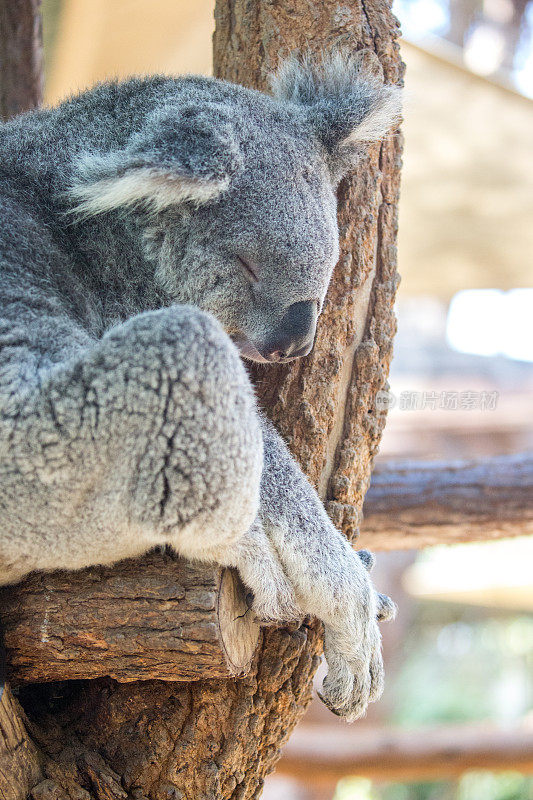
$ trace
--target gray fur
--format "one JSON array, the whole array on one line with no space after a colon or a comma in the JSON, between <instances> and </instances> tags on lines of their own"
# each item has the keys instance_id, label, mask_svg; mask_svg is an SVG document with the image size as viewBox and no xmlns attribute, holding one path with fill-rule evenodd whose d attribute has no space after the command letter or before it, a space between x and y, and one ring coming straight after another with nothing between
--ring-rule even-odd
<instances>
[{"instance_id":1,"label":"gray fur","mask_svg":"<svg viewBox=\"0 0 533 800\"><path fill-rule=\"evenodd\" d=\"M236 566L253 593L257 616L276 621L314 613L325 622L325 648L330 670L324 685L324 699L335 712L354 720L381 691L382 668L376 616L391 617L393 604L373 591L366 569L369 557L359 558L328 518L321 503L272 427L260 418L240 353L255 359L292 304L312 300L320 310L338 253L335 183L361 153L353 143L383 135L398 115L398 92L364 77L356 60L334 58L323 66L288 64L275 84L275 98L213 79L156 77L102 85L55 108L24 115L0 127L0 207L2 212L0 298L0 584L14 582L35 569L78 568L141 554L154 546L168 544L186 557Z\"/></svg>"}]
</instances>

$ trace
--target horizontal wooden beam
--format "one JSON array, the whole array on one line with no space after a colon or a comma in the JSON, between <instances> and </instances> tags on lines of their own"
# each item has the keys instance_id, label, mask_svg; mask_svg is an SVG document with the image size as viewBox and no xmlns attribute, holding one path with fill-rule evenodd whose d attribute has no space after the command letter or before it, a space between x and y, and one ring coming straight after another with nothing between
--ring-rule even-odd
<instances>
[{"instance_id":1,"label":"horizontal wooden beam","mask_svg":"<svg viewBox=\"0 0 533 800\"><path fill-rule=\"evenodd\" d=\"M387 463L375 467L363 510L364 516L358 546L377 550L416 549L432 545L502 538L533 533L533 454L528 453L473 461L442 462L414 461Z\"/></svg>"},{"instance_id":2,"label":"horizontal wooden beam","mask_svg":"<svg viewBox=\"0 0 533 800\"><path fill-rule=\"evenodd\" d=\"M12 684L110 676L122 682L151 679L178 681L238 676L247 673L259 640L259 627L245 602L241 583L233 570L187 562L168 553L152 552L141 559L127 560L110 567L95 567L75 572L37 573L16 586L4 587L0 592L0 612L7 653L8 677Z\"/></svg>"},{"instance_id":3,"label":"horizontal wooden beam","mask_svg":"<svg viewBox=\"0 0 533 800\"><path fill-rule=\"evenodd\" d=\"M277 772L300 778L306 782L330 780L338 780L349 775L368 777L376 780L413 781L431 778L437 779L454 778L471 769L512 770L533 773L533 726L499 727L488 724L474 724L413 729L375 728L361 724L359 728L331 727L320 725L304 725L297 728L283 750L282 758L278 763Z\"/></svg>"}]
</instances>

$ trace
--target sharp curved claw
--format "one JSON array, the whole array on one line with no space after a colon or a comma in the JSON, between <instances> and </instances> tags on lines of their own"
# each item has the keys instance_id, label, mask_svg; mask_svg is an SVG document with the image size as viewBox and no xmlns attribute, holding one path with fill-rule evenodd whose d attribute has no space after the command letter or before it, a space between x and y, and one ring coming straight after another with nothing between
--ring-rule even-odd
<instances>
[{"instance_id":1,"label":"sharp curved claw","mask_svg":"<svg viewBox=\"0 0 533 800\"><path fill-rule=\"evenodd\" d=\"M375 562L375 557L370 551L366 550L358 550L358 555L363 564L368 572L371 572L374 566Z\"/></svg>"},{"instance_id":2,"label":"sharp curved claw","mask_svg":"<svg viewBox=\"0 0 533 800\"><path fill-rule=\"evenodd\" d=\"M343 716L341 712L333 706L331 704L318 689L317 691L317 695L321 701L328 709L332 713L337 717L342 718Z\"/></svg>"},{"instance_id":3,"label":"sharp curved claw","mask_svg":"<svg viewBox=\"0 0 533 800\"><path fill-rule=\"evenodd\" d=\"M391 621L395 619L398 611L398 607L387 595L377 593L377 617L378 621Z\"/></svg>"}]
</instances>

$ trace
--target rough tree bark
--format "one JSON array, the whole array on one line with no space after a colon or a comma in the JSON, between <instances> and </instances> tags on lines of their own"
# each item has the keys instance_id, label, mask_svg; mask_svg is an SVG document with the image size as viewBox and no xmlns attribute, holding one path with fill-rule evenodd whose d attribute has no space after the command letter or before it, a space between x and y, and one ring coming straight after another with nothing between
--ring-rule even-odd
<instances>
[{"instance_id":1,"label":"rough tree bark","mask_svg":"<svg viewBox=\"0 0 533 800\"><path fill-rule=\"evenodd\" d=\"M23 755L18 779L11 779L0 762L0 794L7 800L22 800L30 786L32 800L111 800L127 798L158 800L249 800L260 796L265 775L273 769L284 741L303 713L311 696L311 679L318 662L321 644L320 627L310 620L299 627L265 630L251 672L244 678L183 683L154 681L121 684L109 679L25 687L20 693L20 706L7 695L17 711L17 733L10 732L11 751ZM373 147L353 178L339 188L339 208L342 254L329 292L313 355L293 365L256 373L259 398L322 495L333 519L351 538L355 534L372 463L385 419L374 400L386 381L395 326L392 308L397 282L395 246L401 139L393 135L381 146ZM399 82L402 72L397 43L398 29L387 0L267 0L219 0L216 7L217 28L214 42L216 75L264 89L266 75L281 56L296 48L318 50L341 44L354 49L367 48L376 53L388 82Z\"/></svg>"},{"instance_id":2,"label":"rough tree bark","mask_svg":"<svg viewBox=\"0 0 533 800\"><path fill-rule=\"evenodd\" d=\"M110 676L122 682L151 679L181 681L240 676L248 672L259 641L259 625L247 607L242 584L234 570L188 562L169 553L151 552L140 561L132 558L110 567L96 566L76 572L37 573L15 587L9 586L0 590L0 615L6 649L9 681L12 685Z\"/></svg>"}]
</instances>

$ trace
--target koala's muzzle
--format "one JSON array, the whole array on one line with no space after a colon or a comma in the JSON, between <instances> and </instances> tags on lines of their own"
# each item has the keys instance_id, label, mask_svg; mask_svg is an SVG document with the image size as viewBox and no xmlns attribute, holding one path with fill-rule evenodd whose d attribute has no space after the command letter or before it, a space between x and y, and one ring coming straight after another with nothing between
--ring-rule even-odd
<instances>
[{"instance_id":1,"label":"koala's muzzle","mask_svg":"<svg viewBox=\"0 0 533 800\"><path fill-rule=\"evenodd\" d=\"M262 356L268 361L275 362L307 355L312 349L315 337L318 312L318 305L316 301L300 301L291 305L284 315L279 325L272 333L260 350Z\"/></svg>"}]
</instances>

